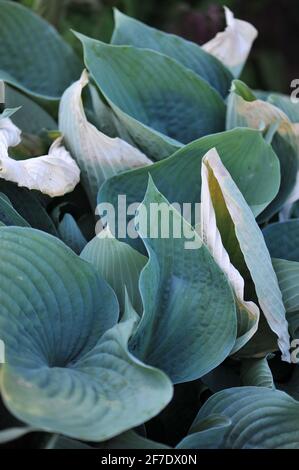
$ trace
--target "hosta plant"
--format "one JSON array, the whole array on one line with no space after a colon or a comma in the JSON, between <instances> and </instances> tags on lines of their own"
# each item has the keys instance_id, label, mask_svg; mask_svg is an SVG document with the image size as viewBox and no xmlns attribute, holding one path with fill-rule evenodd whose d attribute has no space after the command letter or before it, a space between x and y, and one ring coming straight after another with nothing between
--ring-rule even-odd
<instances>
[{"instance_id":1,"label":"hosta plant","mask_svg":"<svg viewBox=\"0 0 299 470\"><path fill-rule=\"evenodd\" d=\"M5 89L5 106L0 115L0 441L1 445L53 448L151 448L160 449L249 448L299 448L299 353L299 295L298 146L299 106L284 95L253 90L239 78L258 31L225 8L227 27L202 47L174 35L159 31L115 10L113 34L109 45L73 31L82 46L81 60L50 24L15 2L0 0L0 90Z\"/></svg>"}]
</instances>

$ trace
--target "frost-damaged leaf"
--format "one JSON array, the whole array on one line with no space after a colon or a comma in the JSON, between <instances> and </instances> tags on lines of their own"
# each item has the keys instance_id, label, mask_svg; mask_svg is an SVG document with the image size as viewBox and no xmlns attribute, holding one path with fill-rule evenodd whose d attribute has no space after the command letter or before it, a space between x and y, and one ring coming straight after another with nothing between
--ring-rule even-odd
<instances>
[{"instance_id":1,"label":"frost-damaged leaf","mask_svg":"<svg viewBox=\"0 0 299 470\"><path fill-rule=\"evenodd\" d=\"M228 100L226 126L227 130L237 127L248 127L262 130L265 134L265 138L272 146L280 161L281 175L281 180L279 192L277 196L267 208L261 216L262 220L268 219L279 210L286 201L290 203L295 200L296 196L292 195L296 181L298 169L298 147L294 125L283 111L270 103L256 98L250 89L242 82L238 80L234 80Z\"/></svg>"},{"instance_id":2,"label":"frost-damaged leaf","mask_svg":"<svg viewBox=\"0 0 299 470\"><path fill-rule=\"evenodd\" d=\"M192 70L204 79L224 97L228 94L229 89L233 76L223 64L210 54L205 52L201 47L194 43L178 36L160 31L124 14L115 8L114 13L115 26L111 42L112 44L121 45L131 45L140 48L155 50L171 57L179 62L186 67Z\"/></svg>"},{"instance_id":3,"label":"frost-damaged leaf","mask_svg":"<svg viewBox=\"0 0 299 470\"><path fill-rule=\"evenodd\" d=\"M149 49L141 49L130 46L119 46L109 45L77 34L83 45L85 63L100 90L122 123L138 146L149 156L157 160L165 158L186 143L190 142L204 135L222 131L225 125L225 104L218 92L191 70L186 68L175 60L165 55Z\"/></svg>"},{"instance_id":4,"label":"frost-damaged leaf","mask_svg":"<svg viewBox=\"0 0 299 470\"><path fill-rule=\"evenodd\" d=\"M241 367L241 381L244 386L253 386L266 387L271 389L275 389L275 386L272 374L268 362L267 358L253 359L246 359L242 360Z\"/></svg>"},{"instance_id":5,"label":"frost-damaged leaf","mask_svg":"<svg viewBox=\"0 0 299 470\"><path fill-rule=\"evenodd\" d=\"M218 182L212 170L209 165L209 161L215 161L220 160L216 149L211 149L202 160L201 177L202 184L201 189L201 220L200 229L201 237L203 241L219 266L225 274L233 289L236 301L238 325L238 333L236 341L232 351L234 353L244 346L257 330L259 318L259 309L255 303L244 299L244 279L235 267L233 263L237 266L244 263L243 257L234 232L234 225L229 213ZM226 246L230 254L229 256L225 247ZM221 227L219 232L218 226Z\"/></svg>"},{"instance_id":6,"label":"frost-damaged leaf","mask_svg":"<svg viewBox=\"0 0 299 470\"><path fill-rule=\"evenodd\" d=\"M272 200L278 192L280 181L280 171L278 158L271 147L263 138L259 131L243 128L204 137L187 145L168 158L149 167L139 169L124 173L111 178L104 184L99 193L98 202L108 202L117 207L119 194L126 195L127 207L132 203L141 202L146 190L149 174L151 175L156 185L170 203L191 203L192 215L195 204L201 201L201 181L199 168L203 157L211 148L216 147L223 162L254 213L257 216ZM140 241L127 238L126 242L141 250L143 246ZM133 215L128 215L127 222L131 220ZM192 217L192 223L196 222Z\"/></svg>"},{"instance_id":7,"label":"frost-damaged leaf","mask_svg":"<svg viewBox=\"0 0 299 470\"><path fill-rule=\"evenodd\" d=\"M0 0L0 78L30 94L49 99L59 99L66 87L80 75L80 62L68 44L64 42L55 29L48 23L28 9L15 2Z\"/></svg>"},{"instance_id":8,"label":"frost-damaged leaf","mask_svg":"<svg viewBox=\"0 0 299 470\"><path fill-rule=\"evenodd\" d=\"M1 369L1 392L5 405L16 417L32 426L51 432L61 433L75 438L96 441L105 440L142 423L157 414L171 400L172 386L169 380L161 371L145 365L128 353L127 343L135 327L137 315L129 314L117 325L118 303L112 290L96 272L90 264L82 260L56 238L33 229L8 227L1 227L0 232L0 332L6 347L6 362Z\"/></svg>"},{"instance_id":9,"label":"frost-damaged leaf","mask_svg":"<svg viewBox=\"0 0 299 470\"><path fill-rule=\"evenodd\" d=\"M255 27L246 21L235 19L233 13L226 7L224 7L227 26L223 32L217 33L215 37L203 45L202 46L203 50L213 55L225 65L232 73L236 78L240 75L251 49L253 42L257 36L257 31Z\"/></svg>"},{"instance_id":10,"label":"frost-damaged leaf","mask_svg":"<svg viewBox=\"0 0 299 470\"><path fill-rule=\"evenodd\" d=\"M271 329L275 332L278 337L278 344L281 350L283 360L290 361L289 346L288 324L285 317L285 309L282 300L282 296L278 284L277 278L272 266L270 256L261 232L256 222L253 214L229 173L221 161L217 152L213 150L205 156L202 163L206 168L208 173L217 181L226 207L232 222L232 228L235 232L235 236L254 284L259 304L264 314Z\"/></svg>"},{"instance_id":11,"label":"frost-damaged leaf","mask_svg":"<svg viewBox=\"0 0 299 470\"><path fill-rule=\"evenodd\" d=\"M168 202L157 189L150 178L144 201L139 208L135 221L139 226L138 231L148 251L149 260L141 274L139 284L144 310L143 315L130 344L130 348L136 355L150 364L159 367L169 375L174 383L194 380L207 373L222 362L230 353L236 338L236 314L232 291L224 275L195 231ZM161 210L163 214L159 222L159 217L155 211ZM192 250L187 242L192 243Z\"/></svg>"},{"instance_id":12,"label":"frost-damaged leaf","mask_svg":"<svg viewBox=\"0 0 299 470\"><path fill-rule=\"evenodd\" d=\"M21 187L37 190L52 197L60 196L72 191L79 182L80 178L80 171L76 163L62 144L62 138L58 137L50 147L48 155L22 160L15 160L9 157L6 149L0 148L0 178L16 183ZM0 129L0 139L1 137L1 127Z\"/></svg>"},{"instance_id":13,"label":"frost-damaged leaf","mask_svg":"<svg viewBox=\"0 0 299 470\"><path fill-rule=\"evenodd\" d=\"M2 155L6 155L8 147L13 146L15 146L19 144L21 139L21 130L16 126L12 123L11 119L7 118L4 118L0 120L0 157L1 159Z\"/></svg>"},{"instance_id":14,"label":"frost-damaged leaf","mask_svg":"<svg viewBox=\"0 0 299 470\"><path fill-rule=\"evenodd\" d=\"M86 71L83 71L80 79L69 87L64 93L60 103L59 116L59 129L64 135L67 144L73 156L76 160L82 172L82 182L89 197L92 207L95 207L97 193L104 181L114 175L122 171L133 168L148 165L152 163L147 157L136 148L119 138L111 138L99 131L95 126L88 122L84 110L81 98L82 89L88 84L88 76Z\"/></svg>"},{"instance_id":15,"label":"frost-damaged leaf","mask_svg":"<svg viewBox=\"0 0 299 470\"><path fill-rule=\"evenodd\" d=\"M142 314L142 303L138 286L140 274L143 268L147 262L147 258L132 248L127 244L119 241L115 239L108 228L105 229L86 245L80 256L87 261L94 265L97 270L106 281L114 290L117 295L121 312L124 312L125 300L125 289L127 289L128 294L133 306L138 313Z\"/></svg>"},{"instance_id":16,"label":"frost-damaged leaf","mask_svg":"<svg viewBox=\"0 0 299 470\"><path fill-rule=\"evenodd\" d=\"M299 449L299 431L298 427L299 413L299 403L283 392L262 387L251 387L247 386L229 389L219 392L212 396L203 406L200 410L196 419L198 421L208 418L210 415L219 414L224 416L231 420L231 425L227 427L221 444L216 448L235 449Z\"/></svg>"}]
</instances>

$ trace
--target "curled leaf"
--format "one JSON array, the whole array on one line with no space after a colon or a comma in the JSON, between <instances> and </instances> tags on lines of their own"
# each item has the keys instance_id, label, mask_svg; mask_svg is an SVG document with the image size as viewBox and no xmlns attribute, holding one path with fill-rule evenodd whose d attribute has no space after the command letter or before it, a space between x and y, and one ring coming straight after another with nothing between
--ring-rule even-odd
<instances>
[{"instance_id":1,"label":"curled leaf","mask_svg":"<svg viewBox=\"0 0 299 470\"><path fill-rule=\"evenodd\" d=\"M289 361L290 357L289 348L290 348L288 328L288 324L285 315L285 310L282 299L282 295L278 285L278 281L272 266L271 259L261 232L256 222L253 214L235 183L221 161L216 150L212 149L204 158L202 164L207 169L202 171L207 174L218 186L220 191L220 195L232 222L232 229L235 235L235 239L229 249L236 249L234 243L238 243L240 249L249 272L253 281L260 306L272 331L278 336L278 344L281 350L283 360ZM232 284L239 287L240 296L242 293L241 282L236 273L231 267L227 259L223 253L219 242L216 238L216 242L210 243L213 248L214 257L220 261L230 276ZM204 236L204 241L208 240L209 229L205 227L206 233ZM206 227L206 214L201 226ZM204 212L205 202L202 201L202 209ZM206 193L202 192L203 198L207 197Z\"/></svg>"},{"instance_id":2,"label":"curled leaf","mask_svg":"<svg viewBox=\"0 0 299 470\"><path fill-rule=\"evenodd\" d=\"M260 312L256 304L250 301L245 301L244 296L244 279L231 262L230 258L223 244L220 232L217 226L216 215L213 204L220 206L222 211L228 219L225 224L228 228L233 225L223 199L220 187L208 164L206 162L215 155L215 157L219 158L215 148L209 151L204 158L201 171L202 186L201 189L201 222L200 229L201 237L204 242L217 263L226 275L231 285L234 292L236 302L238 318L238 336L232 352L232 354L245 345L257 330ZM227 232L233 232L233 229Z\"/></svg>"},{"instance_id":3,"label":"curled leaf","mask_svg":"<svg viewBox=\"0 0 299 470\"><path fill-rule=\"evenodd\" d=\"M52 197L60 196L66 193L71 192L78 183L80 179L80 171L77 165L68 152L61 144L62 138L56 139L50 148L48 155L32 158L25 160L17 161L9 157L7 151L4 146L0 147L0 177L8 181L16 183L20 186L30 189L38 190ZM10 134L9 139L16 137Z\"/></svg>"},{"instance_id":4,"label":"curled leaf","mask_svg":"<svg viewBox=\"0 0 299 470\"><path fill-rule=\"evenodd\" d=\"M249 54L253 42L258 35L256 28L248 22L242 20L236 19L231 11L226 7L224 7L227 26L223 32L217 33L215 37L202 46L205 51L208 52L220 60L223 64L227 66L234 76L239 76L242 70L244 64Z\"/></svg>"},{"instance_id":5,"label":"curled leaf","mask_svg":"<svg viewBox=\"0 0 299 470\"><path fill-rule=\"evenodd\" d=\"M21 140L21 132L19 128L13 124L13 122L7 117L0 120L0 156L2 156L2 151L4 154L4 148L5 148L7 152L7 148L11 146L15 146L19 144Z\"/></svg>"},{"instance_id":6,"label":"curled leaf","mask_svg":"<svg viewBox=\"0 0 299 470\"><path fill-rule=\"evenodd\" d=\"M97 193L104 181L114 175L122 171L133 168L149 165L152 162L147 157L136 148L119 138L111 138L99 131L95 126L88 122L84 110L81 98L82 89L88 84L88 75L86 70L84 70L80 79L70 86L65 92L60 103L59 118L59 128L64 135L67 144L77 162L80 167L82 174L82 181L91 202L92 206L95 206Z\"/></svg>"}]
</instances>

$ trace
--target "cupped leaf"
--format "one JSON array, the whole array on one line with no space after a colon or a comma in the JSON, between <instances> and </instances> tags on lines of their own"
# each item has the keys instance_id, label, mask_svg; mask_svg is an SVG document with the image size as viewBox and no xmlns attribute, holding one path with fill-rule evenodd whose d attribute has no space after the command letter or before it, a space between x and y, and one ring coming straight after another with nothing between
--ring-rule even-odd
<instances>
[{"instance_id":1,"label":"cupped leaf","mask_svg":"<svg viewBox=\"0 0 299 470\"><path fill-rule=\"evenodd\" d=\"M155 50L175 59L186 67L192 70L204 79L224 97L228 94L229 89L233 76L225 66L212 55L204 51L201 47L194 43L178 36L160 31L122 13L115 8L114 13L115 26L112 38L111 43L115 45L131 45L140 48Z\"/></svg>"},{"instance_id":2,"label":"cupped leaf","mask_svg":"<svg viewBox=\"0 0 299 470\"><path fill-rule=\"evenodd\" d=\"M225 110L225 105L218 93L203 79L168 56L148 49L139 49L132 46L119 46L109 45L77 34L83 45L85 63L97 85L122 123L138 146L149 156L159 160L168 156L184 143L190 142L202 136L224 130Z\"/></svg>"},{"instance_id":3,"label":"cupped leaf","mask_svg":"<svg viewBox=\"0 0 299 470\"><path fill-rule=\"evenodd\" d=\"M141 273L139 284L144 310L140 323L130 343L130 349L140 358L150 364L160 368L168 374L174 383L184 382L194 380L207 373L222 362L230 352L236 339L236 315L234 302L231 290L225 276L217 265L197 234L191 227L158 191L150 179L148 188L143 202L139 209L135 220L138 227L138 231L148 251L149 261ZM162 211L163 222L159 222L159 211Z\"/></svg>"},{"instance_id":4,"label":"cupped leaf","mask_svg":"<svg viewBox=\"0 0 299 470\"><path fill-rule=\"evenodd\" d=\"M259 131L243 128L204 137L186 146L170 157L149 167L127 172L109 179L100 190L98 198L99 203L111 203L114 208L118 207L118 195L125 195L127 207L137 202L141 203L145 193L149 174L150 174L159 190L163 193L170 203L191 203L192 223L196 223L196 216L193 204L201 202L201 184L200 169L203 156L212 148L216 148L223 162L256 216L263 210L276 195L280 184L280 175L279 162L271 147L263 138ZM143 249L137 240L128 239L126 241L139 249ZM131 221L132 215L128 213L127 222Z\"/></svg>"},{"instance_id":5,"label":"cupped leaf","mask_svg":"<svg viewBox=\"0 0 299 470\"><path fill-rule=\"evenodd\" d=\"M270 253L273 258L280 258L292 261L299 261L299 219L294 219L278 223L270 224L263 229L263 233L268 249Z\"/></svg>"},{"instance_id":6,"label":"cupped leaf","mask_svg":"<svg viewBox=\"0 0 299 470\"><path fill-rule=\"evenodd\" d=\"M124 312L125 302L125 291L127 290L128 295L133 306L138 313L142 314L142 303L138 286L140 274L147 262L147 258L129 246L128 244L121 242L114 238L108 228L103 230L85 246L80 256L91 263L114 290L117 295L121 312Z\"/></svg>"},{"instance_id":7,"label":"cupped leaf","mask_svg":"<svg viewBox=\"0 0 299 470\"><path fill-rule=\"evenodd\" d=\"M217 393L207 400L199 412L195 422L208 418L211 415L218 414L222 415L231 420L231 424L226 430L222 443L216 448L237 449L290 449L299 448L299 432L298 428L299 410L299 404L292 398L283 392L263 387L245 387L228 389Z\"/></svg>"},{"instance_id":8,"label":"cupped leaf","mask_svg":"<svg viewBox=\"0 0 299 470\"><path fill-rule=\"evenodd\" d=\"M92 266L78 257L60 241L53 237L33 229L6 227L0 229L1 280L0 333L6 347L6 362L1 369L1 392L5 405L14 415L32 426L51 432L61 433L74 438L97 441L104 440L142 423L159 412L171 400L172 390L171 383L163 373L136 360L128 350L127 343L135 327L136 317L127 315L121 323L116 324L118 316L118 303L112 290L98 275Z\"/></svg>"},{"instance_id":9,"label":"cupped leaf","mask_svg":"<svg viewBox=\"0 0 299 470\"><path fill-rule=\"evenodd\" d=\"M80 63L71 48L63 40L52 26L28 9L17 3L9 1L0 0L0 20L1 24L0 39L0 78L26 92L35 96L50 99L59 99L65 88L80 75Z\"/></svg>"},{"instance_id":10,"label":"cupped leaf","mask_svg":"<svg viewBox=\"0 0 299 470\"><path fill-rule=\"evenodd\" d=\"M242 20L236 19L231 11L226 7L224 7L227 26L224 31L216 34L216 36L202 46L204 50L216 57L230 70L235 77L239 76L250 52L253 42L257 36L257 31L254 26L247 22Z\"/></svg>"},{"instance_id":11,"label":"cupped leaf","mask_svg":"<svg viewBox=\"0 0 299 470\"><path fill-rule=\"evenodd\" d=\"M143 154L137 149L120 138L111 138L99 131L95 126L88 122L85 114L81 97L82 90L88 83L87 71L83 71L81 78L69 87L64 93L60 103L59 116L59 127L73 156L76 160L81 170L82 176L82 183L89 197L90 202L93 208L96 202L97 193L103 182L112 176L122 171L136 167L148 165L152 162Z\"/></svg>"},{"instance_id":12,"label":"cupped leaf","mask_svg":"<svg viewBox=\"0 0 299 470\"><path fill-rule=\"evenodd\" d=\"M271 329L278 336L278 344L282 352L283 360L290 361L289 349L290 345L289 341L288 326L285 316L285 309L282 300L282 296L278 284L277 278L273 269L270 256L261 232L256 222L253 214L240 191L220 159L217 152L209 152L204 159L202 164L206 166L209 176L214 179L218 186L222 199L229 214L231 223L225 229L233 230L235 232L234 239L234 243L238 244L249 272L253 281L259 304L264 314ZM223 235L224 225L220 231L220 235ZM235 249L232 245L229 250Z\"/></svg>"}]
</instances>

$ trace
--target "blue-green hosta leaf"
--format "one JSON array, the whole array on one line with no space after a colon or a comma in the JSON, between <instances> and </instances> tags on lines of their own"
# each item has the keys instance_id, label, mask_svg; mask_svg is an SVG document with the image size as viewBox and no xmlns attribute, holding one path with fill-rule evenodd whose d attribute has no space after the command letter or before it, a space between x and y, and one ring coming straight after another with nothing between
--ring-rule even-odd
<instances>
[{"instance_id":1,"label":"blue-green hosta leaf","mask_svg":"<svg viewBox=\"0 0 299 470\"><path fill-rule=\"evenodd\" d=\"M214 393L224 389L234 387L241 386L241 383L238 369L236 369L235 362L233 368L231 363L224 362L216 368L212 370L212 371L201 378L201 381L207 386L210 391Z\"/></svg>"},{"instance_id":2,"label":"blue-green hosta leaf","mask_svg":"<svg viewBox=\"0 0 299 470\"><path fill-rule=\"evenodd\" d=\"M20 110L20 107L17 107L13 108L7 108L1 113L0 114L0 120L11 117L13 115L18 111Z\"/></svg>"},{"instance_id":3,"label":"blue-green hosta leaf","mask_svg":"<svg viewBox=\"0 0 299 470\"><path fill-rule=\"evenodd\" d=\"M195 421L192 425L187 436L177 445L177 449L214 449L220 446L222 442L227 429L231 424L231 420L225 416L217 415L212 415L202 421Z\"/></svg>"},{"instance_id":4,"label":"blue-green hosta leaf","mask_svg":"<svg viewBox=\"0 0 299 470\"><path fill-rule=\"evenodd\" d=\"M78 36L83 43L85 63L100 90L137 145L150 157L161 159L171 154L184 143L190 142L204 135L222 131L225 125L225 106L223 101L216 90L192 71L186 68L170 57L148 49L139 49L132 46L118 46L110 45L79 35Z\"/></svg>"},{"instance_id":5,"label":"blue-green hosta leaf","mask_svg":"<svg viewBox=\"0 0 299 470\"><path fill-rule=\"evenodd\" d=\"M227 130L237 127L248 127L265 131L270 129L272 140L272 146L280 161L281 175L281 180L279 193L262 215L263 220L269 218L279 210L282 206L291 196L295 185L298 168L298 148L294 126L285 113L278 108L269 103L256 98L250 89L243 83L238 80L234 80L228 100L226 126Z\"/></svg>"},{"instance_id":6,"label":"blue-green hosta leaf","mask_svg":"<svg viewBox=\"0 0 299 470\"><path fill-rule=\"evenodd\" d=\"M298 343L297 345L297 350L295 354L296 356L297 361L297 365L294 369L291 378L287 381L289 382L279 384L278 387L279 389L284 391L294 398L295 400L299 401L299 370L298 361L299 357L298 352Z\"/></svg>"},{"instance_id":7,"label":"blue-green hosta leaf","mask_svg":"<svg viewBox=\"0 0 299 470\"><path fill-rule=\"evenodd\" d=\"M278 280L284 303L286 309L291 337L295 339L299 339L299 263L294 261L290 261L282 259L273 259L272 261Z\"/></svg>"},{"instance_id":8,"label":"blue-green hosta leaf","mask_svg":"<svg viewBox=\"0 0 299 470\"><path fill-rule=\"evenodd\" d=\"M0 78L29 94L49 99L59 99L65 89L73 80L77 79L80 73L80 63L69 45L65 43L52 26L28 9L15 2L0 0L0 21L1 25L0 36Z\"/></svg>"},{"instance_id":9,"label":"blue-green hosta leaf","mask_svg":"<svg viewBox=\"0 0 299 470\"><path fill-rule=\"evenodd\" d=\"M101 443L98 443L93 447L87 445L82 442L67 438L63 436L56 436L50 443L47 447L49 449L87 449L91 450L102 449L135 449L170 449L170 447L160 443L151 440L146 438L139 435L135 431L130 430L111 439Z\"/></svg>"},{"instance_id":10,"label":"blue-green hosta leaf","mask_svg":"<svg viewBox=\"0 0 299 470\"><path fill-rule=\"evenodd\" d=\"M171 400L172 390L171 383L163 373L136 360L128 350L127 343L135 327L136 317L127 315L121 323L116 324L118 316L118 303L112 290L98 275L92 266L78 257L60 241L53 237L33 229L5 227L0 229L1 284L0 293L0 335L6 346L6 362L1 369L1 392L5 405L16 417L32 426L51 432L62 433L74 438L98 441L104 440L142 423L158 413Z\"/></svg>"},{"instance_id":11,"label":"blue-green hosta leaf","mask_svg":"<svg viewBox=\"0 0 299 470\"><path fill-rule=\"evenodd\" d=\"M263 138L259 131L243 128L204 137L186 146L167 159L145 168L123 173L112 178L105 183L99 193L98 202L103 203L109 202L117 208L119 195L126 195L128 207L131 203L141 202L146 190L148 179L148 174L150 174L159 190L163 193L169 202L190 203L194 204L201 201L201 183L200 170L202 158L211 148L216 147L221 158L249 205L256 215L262 211L276 195L280 185L280 173L279 162L271 147ZM137 240L127 239L128 243L141 249L140 245ZM127 216L128 221L132 218L132 214Z\"/></svg>"},{"instance_id":12,"label":"blue-green hosta leaf","mask_svg":"<svg viewBox=\"0 0 299 470\"><path fill-rule=\"evenodd\" d=\"M76 440L68 438L64 436L58 435L54 435L52 439L48 442L45 448L46 449L50 450L55 449L70 449L75 450L73 449L88 450L92 450L92 449L96 450L95 448L81 441Z\"/></svg>"},{"instance_id":13,"label":"blue-green hosta leaf","mask_svg":"<svg viewBox=\"0 0 299 470\"><path fill-rule=\"evenodd\" d=\"M19 188L16 184L0 179L0 191L6 195L11 202L15 210L19 213L22 218L26 220L31 227L47 232L58 237L58 233L52 220L36 195L31 191L25 188Z\"/></svg>"},{"instance_id":14,"label":"blue-green hosta leaf","mask_svg":"<svg viewBox=\"0 0 299 470\"><path fill-rule=\"evenodd\" d=\"M89 83L89 87L91 103L91 109L87 109L87 113L92 120L92 122L99 130L105 134L110 137L118 137L124 140L130 144L134 146L134 143L126 129L123 126L111 108L100 93L98 89L95 85Z\"/></svg>"},{"instance_id":15,"label":"blue-green hosta leaf","mask_svg":"<svg viewBox=\"0 0 299 470\"><path fill-rule=\"evenodd\" d=\"M241 381L244 386L252 386L267 387L271 389L275 389L273 378L268 362L267 358L261 358L259 359L246 359L242 360L241 369Z\"/></svg>"},{"instance_id":16,"label":"blue-green hosta leaf","mask_svg":"<svg viewBox=\"0 0 299 470\"><path fill-rule=\"evenodd\" d=\"M281 109L288 117L292 123L299 123L299 103L296 103L292 101L290 96L278 94L272 94L268 97L267 101L273 105Z\"/></svg>"},{"instance_id":17,"label":"blue-green hosta leaf","mask_svg":"<svg viewBox=\"0 0 299 470\"><path fill-rule=\"evenodd\" d=\"M257 331L244 347L235 354L238 359L243 359L254 358L259 359L268 356L268 354L276 352L278 349L277 339L277 335L272 331L263 313L261 312Z\"/></svg>"},{"instance_id":18,"label":"blue-green hosta leaf","mask_svg":"<svg viewBox=\"0 0 299 470\"><path fill-rule=\"evenodd\" d=\"M202 449L215 448L216 445L221 442L226 429L232 422L224 416L214 415L191 427L188 435L179 442L175 449ZM110 440L96 445L96 449L172 449L168 446L151 440L141 436L132 430L124 433ZM52 447L56 449L75 448L82 448L83 443L64 438L61 435L56 441Z\"/></svg>"},{"instance_id":19,"label":"blue-green hosta leaf","mask_svg":"<svg viewBox=\"0 0 299 470\"><path fill-rule=\"evenodd\" d=\"M290 449L299 448L299 431L298 427L299 413L299 403L283 392L262 387L245 387L228 389L217 393L207 400L199 412L195 422L208 418L210 415L219 414L224 416L231 420L231 425L227 427L222 443L214 447L229 449Z\"/></svg>"},{"instance_id":20,"label":"blue-green hosta leaf","mask_svg":"<svg viewBox=\"0 0 299 470\"><path fill-rule=\"evenodd\" d=\"M263 229L263 233L268 249L270 253L272 258L280 258L292 261L299 261L299 219L292 219L287 221L278 223L270 224Z\"/></svg>"},{"instance_id":21,"label":"blue-green hosta leaf","mask_svg":"<svg viewBox=\"0 0 299 470\"><path fill-rule=\"evenodd\" d=\"M216 57L230 70L235 77L239 76L247 59L252 46L252 44L257 36L257 31L254 26L247 22L242 20L236 19L231 11L226 7L224 7L227 26L224 31L216 34L216 36L202 46L204 50Z\"/></svg>"},{"instance_id":22,"label":"blue-green hosta leaf","mask_svg":"<svg viewBox=\"0 0 299 470\"><path fill-rule=\"evenodd\" d=\"M187 68L192 70L204 79L224 97L228 94L229 89L233 76L223 64L210 54L205 52L201 47L194 43L173 34L169 34L148 26L141 22L122 13L115 8L114 13L115 26L112 38L111 43L115 45L131 45L140 48L155 50L175 59Z\"/></svg>"},{"instance_id":23,"label":"blue-green hosta leaf","mask_svg":"<svg viewBox=\"0 0 299 470\"><path fill-rule=\"evenodd\" d=\"M125 243L121 242L114 238L107 227L98 235L87 244L81 254L82 258L94 265L97 270L113 289L117 295L121 312L124 312L125 300L125 289L126 289L133 306L138 313L142 314L142 303L138 286L140 274L142 270L147 262L147 258Z\"/></svg>"},{"instance_id":24,"label":"blue-green hosta leaf","mask_svg":"<svg viewBox=\"0 0 299 470\"><path fill-rule=\"evenodd\" d=\"M1 193L0 194L0 220L3 224L8 226L11 225L28 227L30 226L26 220L16 211L9 200L5 194Z\"/></svg>"},{"instance_id":25,"label":"blue-green hosta leaf","mask_svg":"<svg viewBox=\"0 0 299 470\"><path fill-rule=\"evenodd\" d=\"M295 134L297 143L297 149L299 149L299 103L292 102L291 98L292 97L278 94L271 94L268 98L268 102L282 110L288 117L293 124L293 130ZM286 202L286 206L283 210L283 216L289 215L289 210L293 202L297 201L299 198L299 171L297 174L296 183L291 194ZM296 155L299 155L299 150L298 150Z\"/></svg>"},{"instance_id":26,"label":"blue-green hosta leaf","mask_svg":"<svg viewBox=\"0 0 299 470\"><path fill-rule=\"evenodd\" d=\"M150 165L151 161L137 149L120 138L111 138L104 134L88 121L85 114L81 98L82 89L88 84L88 79L87 72L83 71L81 78L67 89L63 95L60 103L59 118L59 127L73 156L76 160L82 172L82 182L89 197L92 208L96 203L97 193L104 181L114 175L125 170L141 166Z\"/></svg>"},{"instance_id":27,"label":"blue-green hosta leaf","mask_svg":"<svg viewBox=\"0 0 299 470\"><path fill-rule=\"evenodd\" d=\"M141 273L139 284L144 310L143 315L130 344L131 350L144 361L165 371L171 378L174 383L184 382L194 380L207 373L222 362L229 354L234 344L236 336L236 312L232 293L225 276L217 265L197 234L191 227L158 191L150 179L148 189L135 221L139 227L138 231L148 251L149 261ZM150 214L153 208L162 211L163 224L155 220L155 213ZM163 232L164 223L170 225ZM182 236L177 236L180 229ZM158 232L150 232L150 228ZM188 244L192 243L192 250Z\"/></svg>"},{"instance_id":28,"label":"blue-green hosta leaf","mask_svg":"<svg viewBox=\"0 0 299 470\"><path fill-rule=\"evenodd\" d=\"M22 107L13 115L12 120L16 126L17 126L25 133L37 134L44 129L51 130L57 129L57 124L51 116L40 106L24 94L9 86L6 86L5 100L8 107L13 108L20 106Z\"/></svg>"},{"instance_id":29,"label":"blue-green hosta leaf","mask_svg":"<svg viewBox=\"0 0 299 470\"><path fill-rule=\"evenodd\" d=\"M83 249L87 243L87 241L83 235L74 217L70 214L66 213L63 217L61 221L58 225L58 232L61 238L76 254L80 254Z\"/></svg>"},{"instance_id":30,"label":"blue-green hosta leaf","mask_svg":"<svg viewBox=\"0 0 299 470\"><path fill-rule=\"evenodd\" d=\"M99 444L95 447L102 449L171 449L166 445L153 441L142 436L131 430L130 430L108 441Z\"/></svg>"},{"instance_id":31,"label":"blue-green hosta leaf","mask_svg":"<svg viewBox=\"0 0 299 470\"><path fill-rule=\"evenodd\" d=\"M259 304L264 314L271 329L278 336L278 344L281 349L283 360L290 361L289 349L290 347L288 329L288 324L285 317L285 309L282 300L282 296L278 284L277 278L273 269L270 256L261 232L256 222L253 214L240 191L222 162L216 151L210 151L204 158L202 163L206 168L208 177L214 180L218 187L230 217L227 221L226 230L233 230L235 233L235 242L238 244L249 272L253 281ZM209 235L208 231L202 235L205 242ZM217 262L218 256L218 252L212 254ZM203 193L201 197L209 197L209 194ZM223 233L224 227L221 228ZM234 249L233 245L230 250Z\"/></svg>"},{"instance_id":32,"label":"blue-green hosta leaf","mask_svg":"<svg viewBox=\"0 0 299 470\"><path fill-rule=\"evenodd\" d=\"M25 435L31 432L38 431L38 429L33 428L24 426L24 427L9 428L2 431L0 431L0 445L2 445L9 442L24 436Z\"/></svg>"}]
</instances>

